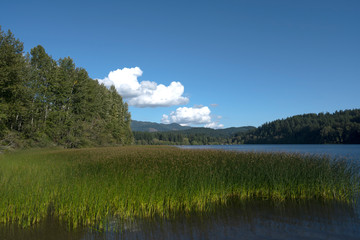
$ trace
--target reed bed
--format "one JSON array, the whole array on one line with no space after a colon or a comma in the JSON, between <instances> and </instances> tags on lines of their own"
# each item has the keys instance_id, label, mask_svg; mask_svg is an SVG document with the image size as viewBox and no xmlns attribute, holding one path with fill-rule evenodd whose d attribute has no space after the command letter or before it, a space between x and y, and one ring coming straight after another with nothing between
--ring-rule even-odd
<instances>
[{"instance_id":1,"label":"reed bed","mask_svg":"<svg viewBox=\"0 0 360 240\"><path fill-rule=\"evenodd\" d=\"M352 203L358 196L360 188L359 166L342 160L334 160L324 156L306 156L297 154L275 153L246 153L211 150L184 150L172 147L156 146L130 146L123 147L64 150L23 151L0 156L0 223L15 223L26 227L37 223L51 216L65 222L72 228L80 226L96 226L103 229L111 218L129 219L137 217L146 218L157 216L172 217L179 213L185 214L193 211L204 212L210 211L217 204L225 205L232 200L264 199L282 202L288 200L332 200Z\"/></svg>"}]
</instances>

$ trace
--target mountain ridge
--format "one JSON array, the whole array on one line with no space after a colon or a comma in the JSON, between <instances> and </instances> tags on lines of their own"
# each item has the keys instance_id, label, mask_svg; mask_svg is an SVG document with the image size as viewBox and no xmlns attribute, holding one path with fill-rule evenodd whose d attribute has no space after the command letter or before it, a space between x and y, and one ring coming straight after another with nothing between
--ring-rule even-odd
<instances>
[{"instance_id":1,"label":"mountain ridge","mask_svg":"<svg viewBox=\"0 0 360 240\"><path fill-rule=\"evenodd\" d=\"M185 126L180 126L182 125L176 123L166 124L151 122L146 121L142 121L132 120L131 123L131 127L132 131L145 132L158 132L175 131L186 130L191 129L191 127Z\"/></svg>"}]
</instances>

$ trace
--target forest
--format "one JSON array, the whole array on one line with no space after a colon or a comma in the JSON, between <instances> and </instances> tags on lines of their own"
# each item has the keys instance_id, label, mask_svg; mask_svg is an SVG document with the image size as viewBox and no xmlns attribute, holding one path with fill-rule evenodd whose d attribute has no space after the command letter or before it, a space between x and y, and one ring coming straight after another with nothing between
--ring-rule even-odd
<instances>
[{"instance_id":1,"label":"forest","mask_svg":"<svg viewBox=\"0 0 360 240\"><path fill-rule=\"evenodd\" d=\"M0 149L27 147L39 147L62 146L68 148L126 144L133 143L133 137L130 125L131 121L131 116L128 110L128 106L113 86L109 89L89 77L86 70L75 66L74 61L69 57L61 58L55 61L40 45L31 49L30 53L24 53L23 43L12 34L10 30L5 33L0 28Z\"/></svg>"},{"instance_id":2,"label":"forest","mask_svg":"<svg viewBox=\"0 0 360 240\"><path fill-rule=\"evenodd\" d=\"M140 131L133 131L135 142L135 144L142 145L215 145L232 144L232 138L235 134L246 133L256 128L251 126L247 126L245 127L235 127L223 129L199 128L189 128L185 130L163 131L154 132Z\"/></svg>"},{"instance_id":3,"label":"forest","mask_svg":"<svg viewBox=\"0 0 360 240\"><path fill-rule=\"evenodd\" d=\"M355 109L353 110L345 110L337 111L333 114L329 113L309 114L298 115L284 119L266 123L254 130L246 133L238 133L232 138L231 143L234 144L251 144L255 143L260 144L360 144L360 109Z\"/></svg>"},{"instance_id":4,"label":"forest","mask_svg":"<svg viewBox=\"0 0 360 240\"><path fill-rule=\"evenodd\" d=\"M210 134L186 133L183 131L173 131L169 132L134 132L135 144L142 145L215 145L230 144L229 140L232 140L228 137L222 136L214 136Z\"/></svg>"}]
</instances>

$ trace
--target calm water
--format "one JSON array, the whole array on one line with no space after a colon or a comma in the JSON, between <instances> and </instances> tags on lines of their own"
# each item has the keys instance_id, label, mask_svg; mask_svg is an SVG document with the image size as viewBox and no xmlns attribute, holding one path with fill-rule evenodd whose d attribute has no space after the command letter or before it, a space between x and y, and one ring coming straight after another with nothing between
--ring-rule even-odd
<instances>
[{"instance_id":1,"label":"calm water","mask_svg":"<svg viewBox=\"0 0 360 240\"><path fill-rule=\"evenodd\" d=\"M180 146L180 148L189 149L216 149L236 151L264 152L294 152L304 154L313 154L328 155L332 157L339 158L346 158L352 160L360 161L360 144L346 145L335 144L331 145L307 144L244 144L242 145L204 145L194 146L196 145L188 146Z\"/></svg>"},{"instance_id":2,"label":"calm water","mask_svg":"<svg viewBox=\"0 0 360 240\"><path fill-rule=\"evenodd\" d=\"M220 207L213 212L202 215L194 214L187 216L179 216L175 219L169 220L159 218L151 221L141 220L122 223L116 221L112 223L117 231L100 232L95 229L79 229L75 231L68 231L67 227L54 220L50 220L33 228L27 229L22 229L16 226L0 226L0 240L40 240L54 239L58 240L67 239L81 240L90 239L202 239L318 239L360 239L360 225L359 212L357 206L335 203L309 202L290 202L279 204L263 201L253 201L245 203L238 203L224 207Z\"/></svg>"},{"instance_id":3,"label":"calm water","mask_svg":"<svg viewBox=\"0 0 360 240\"><path fill-rule=\"evenodd\" d=\"M220 206L211 213L203 214L194 213L187 216L180 215L170 220L159 218L150 220L138 220L123 222L116 220L111 221L111 227L114 231L101 232L94 229L85 228L70 232L65 225L51 219L30 229L23 229L13 225L9 226L0 225L0 240L10 240L25 239L29 240L56 239L74 239L78 240L97 239L217 239L350 239L360 239L360 204L354 204L350 205L331 202L325 202L316 201L276 203L268 201L251 201L239 203L232 203L227 206ZM346 157L350 160L360 161L360 145L240 145L236 146L182 146L182 148L210 148L243 151L258 151L297 152L307 154L324 154L340 158Z\"/></svg>"}]
</instances>

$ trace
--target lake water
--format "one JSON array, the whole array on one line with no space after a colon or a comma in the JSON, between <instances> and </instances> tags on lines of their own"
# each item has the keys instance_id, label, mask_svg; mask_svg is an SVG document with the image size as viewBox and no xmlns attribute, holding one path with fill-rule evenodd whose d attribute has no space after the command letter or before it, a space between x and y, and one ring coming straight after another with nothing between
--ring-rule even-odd
<instances>
[{"instance_id":1,"label":"lake water","mask_svg":"<svg viewBox=\"0 0 360 240\"><path fill-rule=\"evenodd\" d=\"M346 158L352 160L360 161L360 144L341 145L339 144L328 145L312 144L245 144L241 145L193 145L179 146L180 148L187 149L215 149L235 151L260 152L291 152L305 154L310 154L327 155L331 157L338 158Z\"/></svg>"},{"instance_id":2,"label":"lake water","mask_svg":"<svg viewBox=\"0 0 360 240\"><path fill-rule=\"evenodd\" d=\"M252 201L244 203L236 203L216 209L213 212L201 215L197 214L192 214L188 216L182 216L169 220L159 218L151 221L141 220L130 222L113 222L116 231L101 232L94 229L79 229L69 232L66 226L54 220L50 220L32 228L25 229L15 226L0 226L0 240L45 240L49 239L58 240L68 239L79 240L120 239L195 239L251 239L255 240L266 239L336 239L360 239L360 223L358 206L337 203L309 202L290 202L278 204L265 201Z\"/></svg>"},{"instance_id":3,"label":"lake water","mask_svg":"<svg viewBox=\"0 0 360 240\"><path fill-rule=\"evenodd\" d=\"M226 206L220 206L211 213L201 214L196 213L185 216L178 216L174 219L166 219L158 218L150 220L137 220L122 222L117 220L111 221L111 227L116 231L97 231L96 229L82 228L70 232L65 225L51 219L31 228L24 229L13 225L8 226L0 225L0 240L17 240L23 239L32 240L53 239L57 240L68 239L80 240L115 239L243 239L344 239L360 239L360 204L347 204L332 202L311 201L299 202L293 201L282 203L276 203L268 201L259 201L253 200L248 202L237 202L231 203ZM345 157L350 160L360 161L360 145L239 145L235 146L180 146L186 149L220 149L241 151L292 152L307 154L326 154L332 157L341 158Z\"/></svg>"}]
</instances>

